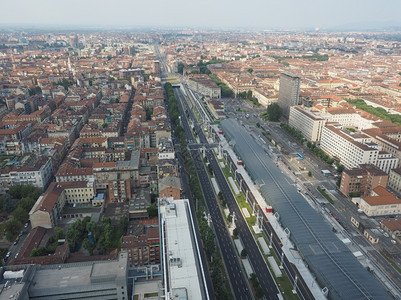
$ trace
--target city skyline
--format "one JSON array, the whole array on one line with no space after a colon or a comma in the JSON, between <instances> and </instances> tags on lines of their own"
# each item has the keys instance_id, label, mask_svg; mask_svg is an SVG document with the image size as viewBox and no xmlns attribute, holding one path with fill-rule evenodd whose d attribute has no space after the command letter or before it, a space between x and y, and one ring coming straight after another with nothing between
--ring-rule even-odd
<instances>
[{"instance_id":1,"label":"city skyline","mask_svg":"<svg viewBox=\"0 0 401 300\"><path fill-rule=\"evenodd\" d=\"M372 0L347 2L343 0L338 1L334 4L322 1L310 0L300 3L293 3L289 0L281 1L262 1L254 0L244 3L237 0L233 1L222 0L217 3L210 0L203 1L201 6L192 2L177 0L166 2L158 0L152 2L152 8L145 2L133 2L121 0L111 7L105 0L95 1L90 0L85 2L74 0L70 1L68 7L64 3L44 0L34 2L24 0L19 2L8 2L3 4L3 11L18 11L18 15L14 14L3 14L0 24L1 28L9 25L26 26L50 26L59 25L89 27L170 27L234 28L287 29L310 29L319 28L323 30L364 30L385 29L401 26L398 16L401 11L398 1L394 0L386 0L384 5L382 2Z\"/></svg>"}]
</instances>

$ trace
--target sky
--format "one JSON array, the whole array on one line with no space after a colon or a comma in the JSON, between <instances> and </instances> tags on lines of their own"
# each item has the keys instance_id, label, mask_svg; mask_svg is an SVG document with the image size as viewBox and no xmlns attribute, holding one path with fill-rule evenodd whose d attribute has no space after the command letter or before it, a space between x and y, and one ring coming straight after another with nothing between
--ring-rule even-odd
<instances>
[{"instance_id":1,"label":"sky","mask_svg":"<svg viewBox=\"0 0 401 300\"><path fill-rule=\"evenodd\" d=\"M391 25L401 26L401 0L256 0L122 0L15 0L11 1L1 0L1 12L0 25L63 25L112 27L116 26L149 27L241 28L284 29L305 29L310 28L333 29L355 24L360 27L381 27Z\"/></svg>"}]
</instances>

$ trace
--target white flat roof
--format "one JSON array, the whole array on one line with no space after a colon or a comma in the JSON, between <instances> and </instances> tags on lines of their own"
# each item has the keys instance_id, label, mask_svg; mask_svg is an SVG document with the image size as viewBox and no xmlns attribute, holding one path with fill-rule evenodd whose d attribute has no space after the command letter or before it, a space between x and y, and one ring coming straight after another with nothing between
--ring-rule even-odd
<instances>
[{"instance_id":1,"label":"white flat roof","mask_svg":"<svg viewBox=\"0 0 401 300\"><path fill-rule=\"evenodd\" d=\"M198 275L197 264L194 251L195 245L193 245L190 230L191 226L187 212L186 206L188 199L170 201L169 204L160 202L160 212L165 223L166 245L166 250L168 255L168 275L170 282L170 292L174 289L185 287L187 291L187 299L202 299L202 295L200 283L200 276ZM181 267L177 266L172 266L169 262L173 258L179 258L181 262ZM170 204L175 204L175 213L173 208Z\"/></svg>"}]
</instances>

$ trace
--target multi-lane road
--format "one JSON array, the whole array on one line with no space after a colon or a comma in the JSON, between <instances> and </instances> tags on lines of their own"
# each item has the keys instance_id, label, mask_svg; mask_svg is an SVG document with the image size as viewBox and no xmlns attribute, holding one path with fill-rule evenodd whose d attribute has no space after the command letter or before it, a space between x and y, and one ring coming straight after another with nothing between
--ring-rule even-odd
<instances>
[{"instance_id":1,"label":"multi-lane road","mask_svg":"<svg viewBox=\"0 0 401 300\"><path fill-rule=\"evenodd\" d=\"M224 175L219 166L218 162L213 154L212 150L208 149L207 148L206 153L208 159L211 164L214 175L225 200L230 211L230 212L234 212L237 217L235 221L242 243L247 250L248 258L252 266L261 286L264 291L266 299L277 299L278 289L272 276L253 236L232 193ZM202 144L207 145L208 142L195 117L192 111L187 107L188 110L194 124L195 130ZM210 183L206 170L201 179ZM217 202L215 201L216 209L219 210ZM180 99L185 101L184 97L181 95ZM179 90L177 94L181 93ZM221 215L220 210L219 213Z\"/></svg>"},{"instance_id":2,"label":"multi-lane road","mask_svg":"<svg viewBox=\"0 0 401 300\"><path fill-rule=\"evenodd\" d=\"M203 163L199 150L189 150L193 159L195 167L204 195L208 212L211 218L214 231L219 245L230 282L235 299L252 299L253 297L249 287L248 282L244 275L240 262L229 233L227 229L226 224L222 215L215 195L206 170ZM187 103L180 91L174 88L174 92L179 104L182 124L188 140L195 141L182 106L182 103Z\"/></svg>"}]
</instances>

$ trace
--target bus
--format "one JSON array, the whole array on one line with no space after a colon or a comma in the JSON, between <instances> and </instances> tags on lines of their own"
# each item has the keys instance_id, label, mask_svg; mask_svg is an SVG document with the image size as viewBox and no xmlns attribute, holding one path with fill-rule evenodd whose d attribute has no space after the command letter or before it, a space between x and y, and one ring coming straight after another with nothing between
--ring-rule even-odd
<instances>
[{"instance_id":1,"label":"bus","mask_svg":"<svg viewBox=\"0 0 401 300\"><path fill-rule=\"evenodd\" d=\"M298 152L297 155L300 159L304 159L303 155Z\"/></svg>"}]
</instances>

